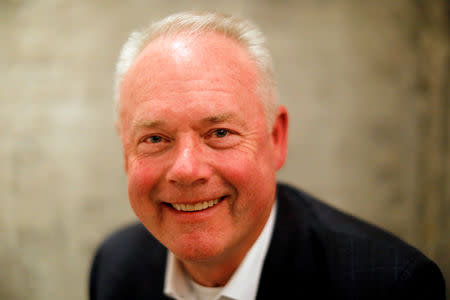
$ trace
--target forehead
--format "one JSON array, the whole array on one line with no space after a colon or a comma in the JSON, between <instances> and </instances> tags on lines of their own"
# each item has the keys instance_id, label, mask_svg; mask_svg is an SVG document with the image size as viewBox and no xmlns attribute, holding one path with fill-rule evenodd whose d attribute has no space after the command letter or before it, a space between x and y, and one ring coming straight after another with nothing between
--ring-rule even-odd
<instances>
[{"instance_id":1,"label":"forehead","mask_svg":"<svg viewBox=\"0 0 450 300\"><path fill-rule=\"evenodd\" d=\"M214 68L227 67L236 71L241 68L247 69L250 73L256 73L256 68L247 50L235 40L223 34L215 32L199 32L190 34L186 33L180 33L175 35L165 36L161 36L152 41L144 48L130 67L130 71L139 66L144 67L150 64L155 64L160 67L168 67L177 65L181 67L188 66L194 70L206 67Z\"/></svg>"},{"instance_id":2,"label":"forehead","mask_svg":"<svg viewBox=\"0 0 450 300\"><path fill-rule=\"evenodd\" d=\"M174 94L197 92L207 93L211 91L215 91L229 94L239 89L241 94L244 89L249 93L255 93L259 75L255 64L245 48L230 38L220 33L209 32L194 35L182 34L166 37L160 37L149 43L135 60L123 80L121 92L121 104L138 101L146 101L154 99L167 100Z\"/></svg>"}]
</instances>

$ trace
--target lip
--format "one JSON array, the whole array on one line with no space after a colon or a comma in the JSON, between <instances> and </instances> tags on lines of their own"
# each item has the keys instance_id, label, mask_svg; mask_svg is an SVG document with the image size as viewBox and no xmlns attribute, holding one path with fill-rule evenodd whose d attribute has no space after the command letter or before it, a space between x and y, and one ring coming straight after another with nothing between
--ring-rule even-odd
<instances>
[{"instance_id":1,"label":"lip","mask_svg":"<svg viewBox=\"0 0 450 300\"><path fill-rule=\"evenodd\" d=\"M165 201L161 202L165 205L172 207L172 205L177 205L181 204L190 205L195 205L199 203L207 202L217 200L220 202L229 197L229 195L222 195L224 196L205 198L200 199L202 200L183 200L179 201L163 202Z\"/></svg>"},{"instance_id":2,"label":"lip","mask_svg":"<svg viewBox=\"0 0 450 300\"><path fill-rule=\"evenodd\" d=\"M196 203L172 203L171 206L175 208L178 211L188 211L186 212L199 211L204 210L214 206L217 205L220 200L220 198L212 200L195 202Z\"/></svg>"},{"instance_id":3,"label":"lip","mask_svg":"<svg viewBox=\"0 0 450 300\"><path fill-rule=\"evenodd\" d=\"M201 201L197 201L187 202L189 201L166 203L168 202L163 202L163 209L172 217L177 219L178 221L183 222L191 223L200 221L205 218L209 217L222 207L224 202L229 198L229 194L221 197L208 200ZM214 200L219 199L218 203L212 206L202 210L194 211L183 211L175 209L172 205L172 203L177 204L193 204L200 203L206 201Z\"/></svg>"}]
</instances>

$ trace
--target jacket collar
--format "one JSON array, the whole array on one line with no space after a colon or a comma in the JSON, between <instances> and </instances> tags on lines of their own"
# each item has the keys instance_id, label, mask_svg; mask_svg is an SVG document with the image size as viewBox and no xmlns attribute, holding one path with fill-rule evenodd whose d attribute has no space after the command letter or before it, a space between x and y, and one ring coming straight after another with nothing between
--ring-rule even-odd
<instances>
[{"instance_id":1,"label":"jacket collar","mask_svg":"<svg viewBox=\"0 0 450 300\"><path fill-rule=\"evenodd\" d=\"M277 187L277 193L278 209L275 221L275 226L272 238L264 264L258 290L257 299L307 299L308 297L321 298L321 286L325 284L323 276L323 252L318 242L315 242L314 233L314 229L311 220L314 215L307 201L295 190L284 185L279 184Z\"/></svg>"}]
</instances>

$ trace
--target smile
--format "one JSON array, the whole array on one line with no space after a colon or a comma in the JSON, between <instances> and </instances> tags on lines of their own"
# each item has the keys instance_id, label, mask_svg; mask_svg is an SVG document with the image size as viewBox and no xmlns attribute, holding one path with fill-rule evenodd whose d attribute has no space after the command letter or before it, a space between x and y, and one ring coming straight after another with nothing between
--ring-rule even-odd
<instances>
[{"instance_id":1,"label":"smile","mask_svg":"<svg viewBox=\"0 0 450 300\"><path fill-rule=\"evenodd\" d=\"M172 203L171 206L177 210L180 211L185 211L189 212L205 210L206 209L214 206L220 202L224 197L221 197L221 198L213 200L205 201L196 203L188 204L184 204Z\"/></svg>"}]
</instances>

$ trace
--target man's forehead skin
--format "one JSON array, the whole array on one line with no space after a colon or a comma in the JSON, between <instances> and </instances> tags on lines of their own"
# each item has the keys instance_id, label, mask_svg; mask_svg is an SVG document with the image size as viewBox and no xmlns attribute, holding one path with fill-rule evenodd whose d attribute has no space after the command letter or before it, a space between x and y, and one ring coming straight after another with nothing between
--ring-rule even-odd
<instances>
[{"instance_id":1,"label":"man's forehead skin","mask_svg":"<svg viewBox=\"0 0 450 300\"><path fill-rule=\"evenodd\" d=\"M183 93L189 91L196 91L199 82L206 79L214 83L210 90L203 91L226 91L229 86L229 80L232 80L238 84L244 86L251 91L255 91L258 77L256 66L245 49L239 44L219 33L204 33L200 35L178 35L174 37L160 37L148 44L133 63L123 81L121 97L122 101L137 101L148 100L153 97L158 97L154 92L154 88L167 86L168 89L159 89L176 93ZM174 78L182 78L186 79L185 90L173 90L171 83ZM242 76L244 69L246 74Z\"/></svg>"}]
</instances>

